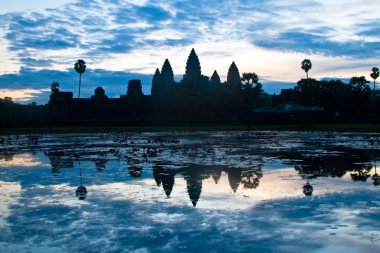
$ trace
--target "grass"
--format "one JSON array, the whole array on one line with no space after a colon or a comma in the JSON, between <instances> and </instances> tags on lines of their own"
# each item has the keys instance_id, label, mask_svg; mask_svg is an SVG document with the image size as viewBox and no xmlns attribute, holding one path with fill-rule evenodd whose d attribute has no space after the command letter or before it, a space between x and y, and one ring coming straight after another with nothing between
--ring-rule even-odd
<instances>
[{"instance_id":1,"label":"grass","mask_svg":"<svg viewBox=\"0 0 380 253\"><path fill-rule=\"evenodd\" d=\"M102 126L88 127L29 127L7 128L0 128L0 135L19 134L30 134L53 133L80 133L103 132L142 132L185 131L247 131L247 125L206 125L204 126L139 126L117 127L106 127ZM326 131L349 132L380 132L380 124L304 124L300 125L251 125L250 130L255 131Z\"/></svg>"}]
</instances>

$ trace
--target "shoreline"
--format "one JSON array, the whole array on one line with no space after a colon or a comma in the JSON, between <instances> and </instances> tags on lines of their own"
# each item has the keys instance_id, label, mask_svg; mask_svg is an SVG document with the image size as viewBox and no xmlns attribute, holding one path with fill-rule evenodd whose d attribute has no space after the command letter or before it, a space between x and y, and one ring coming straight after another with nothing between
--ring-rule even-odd
<instances>
[{"instance_id":1,"label":"shoreline","mask_svg":"<svg viewBox=\"0 0 380 253\"><path fill-rule=\"evenodd\" d=\"M116 132L180 132L219 131L306 131L337 132L355 132L380 133L380 124L295 124L293 125L250 125L249 129L246 125L212 125L184 126L182 125L178 126L174 125L162 126L90 126L67 127L69 126L61 127L14 127L10 128L8 127L0 128L0 135L25 134L73 133Z\"/></svg>"}]
</instances>

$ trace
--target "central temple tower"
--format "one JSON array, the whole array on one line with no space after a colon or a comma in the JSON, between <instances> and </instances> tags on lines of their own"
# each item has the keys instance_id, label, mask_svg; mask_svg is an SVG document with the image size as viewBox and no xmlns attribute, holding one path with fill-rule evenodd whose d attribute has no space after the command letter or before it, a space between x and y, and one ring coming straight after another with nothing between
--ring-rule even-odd
<instances>
[{"instance_id":1,"label":"central temple tower","mask_svg":"<svg viewBox=\"0 0 380 253\"><path fill-rule=\"evenodd\" d=\"M194 49L192 49L189 56L187 60L186 67L185 75L183 77L183 84L188 87L194 88L198 86L200 83L202 78L200 62L198 57Z\"/></svg>"}]
</instances>

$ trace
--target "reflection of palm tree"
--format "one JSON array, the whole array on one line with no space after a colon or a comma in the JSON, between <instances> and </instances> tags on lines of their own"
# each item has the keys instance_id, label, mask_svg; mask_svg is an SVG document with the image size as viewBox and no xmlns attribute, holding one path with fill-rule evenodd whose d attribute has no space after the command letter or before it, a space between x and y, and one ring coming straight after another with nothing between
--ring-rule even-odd
<instances>
[{"instance_id":1,"label":"reflection of palm tree","mask_svg":"<svg viewBox=\"0 0 380 253\"><path fill-rule=\"evenodd\" d=\"M311 196L313 192L313 186L309 183L309 179L307 182L303 187L303 193L307 196Z\"/></svg>"},{"instance_id":2,"label":"reflection of palm tree","mask_svg":"<svg viewBox=\"0 0 380 253\"><path fill-rule=\"evenodd\" d=\"M81 79L81 75L85 72L86 68L86 65L84 60L79 59L76 63L75 62L74 68L80 75L79 82L78 95L78 99L80 96Z\"/></svg>"},{"instance_id":3,"label":"reflection of palm tree","mask_svg":"<svg viewBox=\"0 0 380 253\"><path fill-rule=\"evenodd\" d=\"M301 68L306 72L307 79L309 79L308 76L308 71L312 68L312 64L310 60L308 59L304 59L301 64Z\"/></svg>"},{"instance_id":4,"label":"reflection of palm tree","mask_svg":"<svg viewBox=\"0 0 380 253\"><path fill-rule=\"evenodd\" d=\"M82 173L80 164L80 160L79 162L80 176L80 186L76 189L75 194L78 198L80 200L84 200L86 197L88 192L85 186L83 186L82 179Z\"/></svg>"},{"instance_id":5,"label":"reflection of palm tree","mask_svg":"<svg viewBox=\"0 0 380 253\"><path fill-rule=\"evenodd\" d=\"M373 184L376 186L380 185L380 177L377 173L376 168L377 170L376 165L376 160L375 163L375 172L373 176L372 177L373 182L374 180Z\"/></svg>"},{"instance_id":6,"label":"reflection of palm tree","mask_svg":"<svg viewBox=\"0 0 380 253\"><path fill-rule=\"evenodd\" d=\"M364 182L367 181L367 178L370 177L369 173L371 169L371 166L366 165L360 166L360 165L356 168L354 168L354 173L352 173L350 174L353 181L360 181Z\"/></svg>"},{"instance_id":7,"label":"reflection of palm tree","mask_svg":"<svg viewBox=\"0 0 380 253\"><path fill-rule=\"evenodd\" d=\"M261 171L261 168L258 168L256 169L245 171L242 172L242 178L241 182L243 183L244 188L254 189L258 187L259 185L260 179L263 175Z\"/></svg>"}]
</instances>

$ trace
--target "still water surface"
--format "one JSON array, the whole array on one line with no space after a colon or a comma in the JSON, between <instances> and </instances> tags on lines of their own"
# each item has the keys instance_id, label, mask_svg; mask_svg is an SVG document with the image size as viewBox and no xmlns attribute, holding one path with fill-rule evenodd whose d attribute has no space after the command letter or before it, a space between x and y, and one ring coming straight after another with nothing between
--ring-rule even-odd
<instances>
[{"instance_id":1,"label":"still water surface","mask_svg":"<svg viewBox=\"0 0 380 253\"><path fill-rule=\"evenodd\" d=\"M380 155L380 134L288 132L171 132L165 133L53 134L33 136L27 135L0 137L0 252L282 252L380 252L380 181L376 178Z\"/></svg>"}]
</instances>

